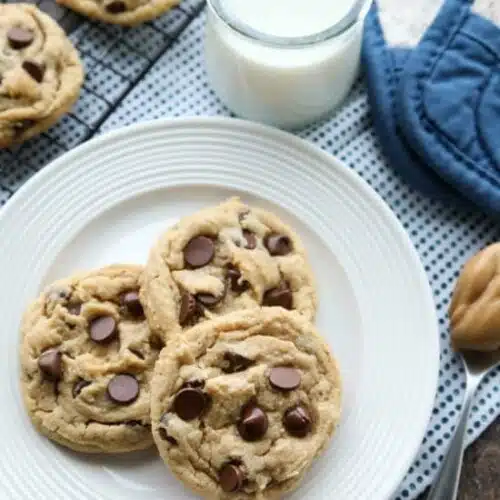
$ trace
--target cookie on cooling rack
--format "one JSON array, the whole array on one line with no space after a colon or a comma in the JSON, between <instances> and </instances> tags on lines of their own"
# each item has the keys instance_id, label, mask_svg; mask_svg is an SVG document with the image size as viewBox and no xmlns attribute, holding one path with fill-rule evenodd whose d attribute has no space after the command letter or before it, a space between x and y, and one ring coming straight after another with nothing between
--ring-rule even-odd
<instances>
[{"instance_id":1,"label":"cookie on cooling rack","mask_svg":"<svg viewBox=\"0 0 500 500\"><path fill-rule=\"evenodd\" d=\"M315 459L326 447L340 417L341 383L337 365L326 343L307 320L297 312L276 308L255 308L236 312L197 325L169 343L161 353L154 370L151 401L153 435L161 456L178 478L205 498L241 500L281 498L283 494L296 488Z\"/></svg>"},{"instance_id":2,"label":"cookie on cooling rack","mask_svg":"<svg viewBox=\"0 0 500 500\"><path fill-rule=\"evenodd\" d=\"M62 115L68 111L77 99L83 80L83 69L76 50L56 22L33 5L21 4L0 4L0 147L7 147L13 144L22 142L47 129L59 120Z\"/></svg>"},{"instance_id":3,"label":"cookie on cooling rack","mask_svg":"<svg viewBox=\"0 0 500 500\"><path fill-rule=\"evenodd\" d=\"M232 198L218 205L207 208L184 218L177 224L163 234L151 251L141 282L141 298L151 329L165 339L201 321L219 316L235 310L264 306L296 310L309 320L314 318L316 310L316 294L314 281L303 245L293 230L274 215L266 211L246 205L237 198Z\"/></svg>"},{"instance_id":4,"label":"cookie on cooling rack","mask_svg":"<svg viewBox=\"0 0 500 500\"><path fill-rule=\"evenodd\" d=\"M50 285L28 309L22 322L21 385L28 414L38 430L51 439L76 451L101 453L124 452L147 448L153 444L150 426L150 380L160 346L151 336L138 295L138 278L143 268L133 266L112 266L95 271L67 278Z\"/></svg>"},{"instance_id":5,"label":"cookie on cooling rack","mask_svg":"<svg viewBox=\"0 0 500 500\"><path fill-rule=\"evenodd\" d=\"M158 17L169 10L173 7L179 4L180 0L57 0L58 3L70 8L79 13L98 20L109 23L133 26L153 19Z\"/></svg>"}]
</instances>

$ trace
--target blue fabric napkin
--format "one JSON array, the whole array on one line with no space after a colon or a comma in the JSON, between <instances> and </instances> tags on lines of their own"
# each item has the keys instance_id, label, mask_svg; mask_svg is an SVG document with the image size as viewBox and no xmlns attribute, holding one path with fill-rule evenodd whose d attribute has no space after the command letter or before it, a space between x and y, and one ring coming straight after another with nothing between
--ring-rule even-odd
<instances>
[{"instance_id":1,"label":"blue fabric napkin","mask_svg":"<svg viewBox=\"0 0 500 500\"><path fill-rule=\"evenodd\" d=\"M438 15L421 40L417 49L412 52L407 59L396 94L396 107L401 112L399 123L404 134L425 163L443 179L484 211L496 217L500 217L500 135L498 131L500 120L500 28L490 21L472 11L470 0L447 0Z\"/></svg>"}]
</instances>

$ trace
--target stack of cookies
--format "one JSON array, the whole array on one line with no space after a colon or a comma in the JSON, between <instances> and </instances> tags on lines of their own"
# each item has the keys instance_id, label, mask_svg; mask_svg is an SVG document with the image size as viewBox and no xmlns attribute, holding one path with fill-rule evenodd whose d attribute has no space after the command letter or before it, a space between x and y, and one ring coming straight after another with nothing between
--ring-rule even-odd
<instances>
[{"instance_id":1,"label":"stack of cookies","mask_svg":"<svg viewBox=\"0 0 500 500\"><path fill-rule=\"evenodd\" d=\"M27 310L22 321L22 388L27 411L36 428L48 438L77 451L99 453L130 452L155 445L170 470L187 486L207 499L257 499L278 498L297 487L315 458L326 447L339 419L341 386L337 365L326 343L313 326L317 302L314 282L302 243L292 230L271 213L245 205L234 197L217 206L207 208L185 218L162 234L152 249L146 266L116 265L67 278L50 285Z\"/></svg>"}]
</instances>

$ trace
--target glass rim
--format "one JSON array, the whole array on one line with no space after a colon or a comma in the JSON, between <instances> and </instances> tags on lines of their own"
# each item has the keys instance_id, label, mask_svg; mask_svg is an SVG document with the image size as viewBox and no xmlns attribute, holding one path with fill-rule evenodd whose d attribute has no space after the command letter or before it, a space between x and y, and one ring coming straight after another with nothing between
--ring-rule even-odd
<instances>
[{"instance_id":1,"label":"glass rim","mask_svg":"<svg viewBox=\"0 0 500 500\"><path fill-rule=\"evenodd\" d=\"M285 37L272 35L262 32L253 28L247 24L229 15L222 5L222 0L207 0L208 6L223 23L241 35L264 44L276 47L299 47L312 45L332 39L346 32L360 20L367 12L373 0L354 0L352 5L348 12L336 23L326 29L310 35Z\"/></svg>"}]
</instances>

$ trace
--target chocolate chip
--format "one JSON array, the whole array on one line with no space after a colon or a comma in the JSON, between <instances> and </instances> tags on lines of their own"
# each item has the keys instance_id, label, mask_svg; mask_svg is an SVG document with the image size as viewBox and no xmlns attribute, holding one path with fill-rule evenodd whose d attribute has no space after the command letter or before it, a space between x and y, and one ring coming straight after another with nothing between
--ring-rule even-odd
<instances>
[{"instance_id":1,"label":"chocolate chip","mask_svg":"<svg viewBox=\"0 0 500 500\"><path fill-rule=\"evenodd\" d=\"M291 252L292 248L292 244L290 238L284 235L272 233L266 237L264 242L266 247L271 255L276 256L283 256Z\"/></svg>"},{"instance_id":2,"label":"chocolate chip","mask_svg":"<svg viewBox=\"0 0 500 500\"><path fill-rule=\"evenodd\" d=\"M245 370L255 362L239 354L232 352L225 352L224 357L224 363L221 369L226 373L233 373L243 371Z\"/></svg>"},{"instance_id":3,"label":"chocolate chip","mask_svg":"<svg viewBox=\"0 0 500 500\"><path fill-rule=\"evenodd\" d=\"M162 439L174 445L178 444L177 443L176 439L170 436L165 428L168 426L168 423L172 415L168 413L164 413L166 414L163 414L160 420L160 424L166 427L158 427L160 428L158 429L161 439Z\"/></svg>"},{"instance_id":4,"label":"chocolate chip","mask_svg":"<svg viewBox=\"0 0 500 500\"><path fill-rule=\"evenodd\" d=\"M244 481L244 474L240 467L235 464L229 463L222 468L219 473L219 483L223 491L229 493L238 491L242 488Z\"/></svg>"},{"instance_id":5,"label":"chocolate chip","mask_svg":"<svg viewBox=\"0 0 500 500\"><path fill-rule=\"evenodd\" d=\"M84 388L91 384L91 382L85 380L80 378L74 385L72 390L72 394L73 398L76 398L81 392Z\"/></svg>"},{"instance_id":6,"label":"chocolate chip","mask_svg":"<svg viewBox=\"0 0 500 500\"><path fill-rule=\"evenodd\" d=\"M62 357L61 353L57 348L53 348L45 351L39 356L38 361L38 366L40 370L48 380L57 381L61 379L62 375Z\"/></svg>"},{"instance_id":7,"label":"chocolate chip","mask_svg":"<svg viewBox=\"0 0 500 500\"><path fill-rule=\"evenodd\" d=\"M150 344L153 349L160 351L164 346L164 342L161 338L157 336L152 334L150 340Z\"/></svg>"},{"instance_id":8,"label":"chocolate chip","mask_svg":"<svg viewBox=\"0 0 500 500\"><path fill-rule=\"evenodd\" d=\"M42 82L45 72L45 65L36 62L31 60L27 60L23 62L22 67L33 79L39 83Z\"/></svg>"},{"instance_id":9,"label":"chocolate chip","mask_svg":"<svg viewBox=\"0 0 500 500\"><path fill-rule=\"evenodd\" d=\"M283 418L283 423L288 433L296 437L305 437L310 432L312 425L312 420L307 409L300 405L287 409Z\"/></svg>"},{"instance_id":10,"label":"chocolate chip","mask_svg":"<svg viewBox=\"0 0 500 500\"><path fill-rule=\"evenodd\" d=\"M301 373L296 369L292 367L275 367L270 370L269 376L269 380L272 386L276 389L283 391L292 391L300 386L301 378Z\"/></svg>"},{"instance_id":11,"label":"chocolate chip","mask_svg":"<svg viewBox=\"0 0 500 500\"><path fill-rule=\"evenodd\" d=\"M109 398L114 402L118 404L130 404L136 400L140 392L139 384L135 376L128 374L118 374L108 383L107 391Z\"/></svg>"},{"instance_id":12,"label":"chocolate chip","mask_svg":"<svg viewBox=\"0 0 500 500\"><path fill-rule=\"evenodd\" d=\"M36 123L34 120L26 119L14 123L13 125L14 133L17 137L34 125Z\"/></svg>"},{"instance_id":13,"label":"chocolate chip","mask_svg":"<svg viewBox=\"0 0 500 500\"><path fill-rule=\"evenodd\" d=\"M136 349L129 348L129 351L137 357L141 359L142 360L146 359L145 358L142 352Z\"/></svg>"},{"instance_id":14,"label":"chocolate chip","mask_svg":"<svg viewBox=\"0 0 500 500\"><path fill-rule=\"evenodd\" d=\"M275 288L269 290L264 294L263 301L263 305L271 307L275 306L279 306L289 310L293 308L293 295L291 290L286 282L281 282L279 286Z\"/></svg>"},{"instance_id":15,"label":"chocolate chip","mask_svg":"<svg viewBox=\"0 0 500 500\"><path fill-rule=\"evenodd\" d=\"M241 277L241 272L234 266L230 265L227 269L227 277L230 282L231 289L236 292L241 293L245 291L249 288L249 284L247 280L240 281Z\"/></svg>"},{"instance_id":16,"label":"chocolate chip","mask_svg":"<svg viewBox=\"0 0 500 500\"><path fill-rule=\"evenodd\" d=\"M118 332L116 323L115 319L111 316L98 316L100 317L93 318L90 323L90 337L94 342L104 344L108 343L112 341L116 338Z\"/></svg>"},{"instance_id":17,"label":"chocolate chip","mask_svg":"<svg viewBox=\"0 0 500 500\"><path fill-rule=\"evenodd\" d=\"M198 312L198 308L195 297L188 292L184 290L181 292L181 296L179 316L179 323L183 326L189 323L193 319L197 316Z\"/></svg>"},{"instance_id":18,"label":"chocolate chip","mask_svg":"<svg viewBox=\"0 0 500 500\"><path fill-rule=\"evenodd\" d=\"M256 441L262 438L268 430L268 418L265 412L259 407L253 404L249 404L243 408L238 425L238 431L241 437L246 441Z\"/></svg>"},{"instance_id":19,"label":"chocolate chip","mask_svg":"<svg viewBox=\"0 0 500 500\"><path fill-rule=\"evenodd\" d=\"M257 245L257 239L256 235L252 232L248 230L244 229L246 230L243 230L243 237L245 238L246 242L246 248L249 249L255 249Z\"/></svg>"},{"instance_id":20,"label":"chocolate chip","mask_svg":"<svg viewBox=\"0 0 500 500\"><path fill-rule=\"evenodd\" d=\"M168 442L173 445L177 445L177 441L173 437L169 436L167 432L164 428L160 427L158 430L159 434L161 439Z\"/></svg>"},{"instance_id":21,"label":"chocolate chip","mask_svg":"<svg viewBox=\"0 0 500 500\"><path fill-rule=\"evenodd\" d=\"M193 380L186 381L183 385L183 387L198 388L203 388L205 385L205 381L201 379L191 379Z\"/></svg>"},{"instance_id":22,"label":"chocolate chip","mask_svg":"<svg viewBox=\"0 0 500 500\"><path fill-rule=\"evenodd\" d=\"M30 45L34 40L34 36L32 32L23 28L19 27L12 27L7 33L7 37L11 48L16 49L21 49L26 47Z\"/></svg>"},{"instance_id":23,"label":"chocolate chip","mask_svg":"<svg viewBox=\"0 0 500 500\"><path fill-rule=\"evenodd\" d=\"M218 296L208 293L198 293L196 296L196 300L197 300L203 305L207 307L212 307L218 304L224 297L224 292L222 295Z\"/></svg>"},{"instance_id":24,"label":"chocolate chip","mask_svg":"<svg viewBox=\"0 0 500 500\"><path fill-rule=\"evenodd\" d=\"M200 388L187 387L178 392L175 398L173 407L176 414L182 419L186 421L189 421L199 417L203 412L207 405L207 398Z\"/></svg>"},{"instance_id":25,"label":"chocolate chip","mask_svg":"<svg viewBox=\"0 0 500 500\"><path fill-rule=\"evenodd\" d=\"M67 307L67 309L70 314L78 316L81 312L82 304L80 303L72 303L74 304L69 304Z\"/></svg>"},{"instance_id":26,"label":"chocolate chip","mask_svg":"<svg viewBox=\"0 0 500 500\"><path fill-rule=\"evenodd\" d=\"M119 0L115 0L106 6L106 11L112 14L117 14L125 12L127 10L127 6L124 2Z\"/></svg>"},{"instance_id":27,"label":"chocolate chip","mask_svg":"<svg viewBox=\"0 0 500 500\"><path fill-rule=\"evenodd\" d=\"M139 295L137 291L128 291L122 295L120 300L122 305L130 315L136 318L140 318L144 317L144 312L143 307L139 299Z\"/></svg>"},{"instance_id":28,"label":"chocolate chip","mask_svg":"<svg viewBox=\"0 0 500 500\"><path fill-rule=\"evenodd\" d=\"M190 266L194 268L202 267L209 263L213 259L215 251L214 243L212 239L206 236L198 236L191 239L184 248L183 252L186 263Z\"/></svg>"}]
</instances>

